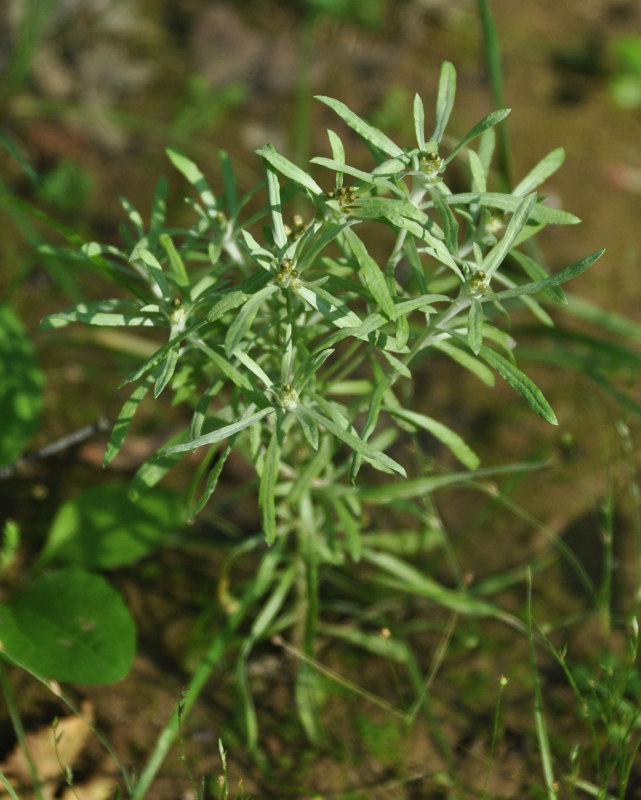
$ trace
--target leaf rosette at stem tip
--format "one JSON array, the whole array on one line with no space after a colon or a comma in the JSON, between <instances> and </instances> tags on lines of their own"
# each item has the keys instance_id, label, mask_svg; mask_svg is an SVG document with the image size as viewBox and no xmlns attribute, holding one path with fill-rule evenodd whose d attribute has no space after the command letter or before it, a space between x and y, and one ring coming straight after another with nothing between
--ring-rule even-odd
<instances>
[{"instance_id":1,"label":"leaf rosette at stem tip","mask_svg":"<svg viewBox=\"0 0 641 800\"><path fill-rule=\"evenodd\" d=\"M323 96L317 98L366 144L374 162L369 170L350 166L340 134L328 129L330 155L312 158L313 168L330 172L329 187L268 144L256 151L264 165L264 182L241 198L229 157L221 152L222 191L217 195L198 166L178 150L167 150L170 160L195 191L193 224L184 230L166 224L166 183L158 182L148 223L127 201L122 201L131 222L123 249L70 239L81 255L132 292L132 298L86 303L45 319L43 327L56 328L72 323L149 328L165 337L123 383L138 382L115 422L105 461L116 455L143 398L168 391L190 410L189 426L169 440L138 472L133 483L137 491L153 486L189 452L203 448L189 494L192 513L202 508L213 492L231 450L240 450L256 469L263 526L269 541L292 527L290 504L332 485L351 491L363 461L384 472L405 475L405 467L389 454L403 431L415 436L421 429L436 437L466 468L475 469L479 459L461 436L427 415L402 407L408 394L402 387L429 356L447 357L489 386L501 376L544 419L554 424L557 418L539 388L516 365L514 340L500 325L519 306L547 326L553 323L545 305L566 302L560 285L587 269L601 254L596 252L553 274L522 248L547 225L576 224L577 217L546 204L537 191L564 161L560 147L543 158L509 193L492 191L495 126L507 116L508 108L489 112L459 139L446 134L455 98L457 72L449 61L442 66L433 119L429 121L419 94L413 102L415 144L403 147L338 100ZM245 211L256 190L267 192L264 207L251 215ZM391 230L393 239L386 253L380 251ZM456 168L457 192L450 188L452 169ZM329 513L331 503L319 504L318 514ZM457 191L466 174L470 191Z\"/></svg>"}]
</instances>

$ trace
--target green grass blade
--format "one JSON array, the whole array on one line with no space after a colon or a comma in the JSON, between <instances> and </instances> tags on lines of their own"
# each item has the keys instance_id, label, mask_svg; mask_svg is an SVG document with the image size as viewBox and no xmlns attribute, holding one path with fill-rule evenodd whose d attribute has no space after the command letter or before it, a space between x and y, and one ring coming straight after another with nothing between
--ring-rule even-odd
<instances>
[{"instance_id":1,"label":"green grass blade","mask_svg":"<svg viewBox=\"0 0 641 800\"><path fill-rule=\"evenodd\" d=\"M537 736L544 778L547 791L548 800L557 800L556 782L554 776L550 743L544 712L542 690L539 672L537 667L534 643L534 629L532 603L532 581L530 576L528 584L528 634L531 666L534 689L534 710Z\"/></svg>"},{"instance_id":2,"label":"green grass blade","mask_svg":"<svg viewBox=\"0 0 641 800\"><path fill-rule=\"evenodd\" d=\"M490 0L478 0L478 5L483 34L485 60L490 79L494 104L501 109L504 105L500 47L498 33L491 11ZM498 126L498 157L500 174L505 188L509 190L512 184L511 171L511 154L508 139L506 123L502 121Z\"/></svg>"}]
</instances>

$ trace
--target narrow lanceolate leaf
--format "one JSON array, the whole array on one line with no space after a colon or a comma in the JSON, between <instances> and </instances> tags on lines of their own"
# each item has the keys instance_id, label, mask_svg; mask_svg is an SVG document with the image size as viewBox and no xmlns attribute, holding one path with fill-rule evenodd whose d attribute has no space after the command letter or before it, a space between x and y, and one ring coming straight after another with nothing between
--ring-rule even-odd
<instances>
[{"instance_id":1,"label":"narrow lanceolate leaf","mask_svg":"<svg viewBox=\"0 0 641 800\"><path fill-rule=\"evenodd\" d=\"M442 66L439 83L436 110L435 127L430 140L440 143L446 128L453 107L456 90L456 71L452 63L445 61Z\"/></svg>"},{"instance_id":2,"label":"narrow lanceolate leaf","mask_svg":"<svg viewBox=\"0 0 641 800\"><path fill-rule=\"evenodd\" d=\"M167 148L166 153L174 166L196 189L199 193L205 205L210 213L216 213L216 199L205 177L196 164L179 151L172 148Z\"/></svg>"},{"instance_id":3,"label":"narrow lanceolate leaf","mask_svg":"<svg viewBox=\"0 0 641 800\"><path fill-rule=\"evenodd\" d=\"M539 281L547 279L550 275L548 271L540 264L532 258L522 253L515 249L510 252L510 256L518 262L528 276L534 281ZM547 288L548 289L540 290L552 300L560 304L567 304L567 299L563 290L558 285Z\"/></svg>"},{"instance_id":4,"label":"narrow lanceolate leaf","mask_svg":"<svg viewBox=\"0 0 641 800\"><path fill-rule=\"evenodd\" d=\"M444 353L461 366L471 372L486 385L492 387L495 382L495 377L493 372L481 361L466 351L455 346L448 341L440 340L430 342L430 346Z\"/></svg>"},{"instance_id":5,"label":"narrow lanceolate leaf","mask_svg":"<svg viewBox=\"0 0 641 800\"><path fill-rule=\"evenodd\" d=\"M243 430L254 423L275 411L274 407L268 407L251 413L247 413L238 420L209 433L181 443L172 445L160 451L159 455L161 456L194 450L201 446L215 443L223 440Z\"/></svg>"},{"instance_id":6,"label":"narrow lanceolate leaf","mask_svg":"<svg viewBox=\"0 0 641 800\"><path fill-rule=\"evenodd\" d=\"M492 248L483 260L482 268L485 272L488 278L498 269L514 244L517 237L526 225L536 201L536 195L533 194L522 200L512 216L504 235L500 241Z\"/></svg>"},{"instance_id":7,"label":"narrow lanceolate leaf","mask_svg":"<svg viewBox=\"0 0 641 800\"><path fill-rule=\"evenodd\" d=\"M295 293L305 300L306 302L339 328L357 328L361 326L361 321L359 317L345 305L341 303L320 287L301 286L295 290Z\"/></svg>"},{"instance_id":8,"label":"narrow lanceolate leaf","mask_svg":"<svg viewBox=\"0 0 641 800\"><path fill-rule=\"evenodd\" d=\"M447 588L405 561L389 553L375 551L364 547L362 554L363 559L375 565L393 581L393 585L401 587L407 592L415 595L424 597L457 613L475 616L485 616L503 618L507 615L493 604L465 592Z\"/></svg>"},{"instance_id":9,"label":"narrow lanceolate leaf","mask_svg":"<svg viewBox=\"0 0 641 800\"><path fill-rule=\"evenodd\" d=\"M44 318L40 324L41 329L51 329L63 327L70 323L77 322L104 327L111 326L147 326L168 327L168 323L160 315L144 314L140 313L140 306L136 303L118 300L101 301L82 303L70 310L53 314Z\"/></svg>"},{"instance_id":10,"label":"narrow lanceolate leaf","mask_svg":"<svg viewBox=\"0 0 641 800\"><path fill-rule=\"evenodd\" d=\"M589 268L606 250L602 249L591 254L576 262L555 274L547 278L500 292L497 294L497 298L502 300L521 295L547 291L577 276ZM522 254L518 254L517 260L521 261ZM564 302L568 301L564 297Z\"/></svg>"},{"instance_id":11,"label":"narrow lanceolate leaf","mask_svg":"<svg viewBox=\"0 0 641 800\"><path fill-rule=\"evenodd\" d=\"M385 411L397 418L405 421L416 427L427 431L433 435L449 448L456 457L468 468L474 470L480 465L480 459L461 437L449 428L431 417L398 407L383 407Z\"/></svg>"},{"instance_id":12,"label":"narrow lanceolate leaf","mask_svg":"<svg viewBox=\"0 0 641 800\"><path fill-rule=\"evenodd\" d=\"M449 163L459 151L462 148L475 138L483 133L484 131L500 122L510 113L510 109L500 109L492 112L475 125L455 147L445 160L445 164Z\"/></svg>"},{"instance_id":13,"label":"narrow lanceolate leaf","mask_svg":"<svg viewBox=\"0 0 641 800\"><path fill-rule=\"evenodd\" d=\"M357 260L365 282L369 290L382 311L390 319L394 318L395 313L393 300L390 293L382 270L373 258L369 255L364 244L351 228L347 228L344 233L352 251Z\"/></svg>"},{"instance_id":14,"label":"narrow lanceolate leaf","mask_svg":"<svg viewBox=\"0 0 641 800\"><path fill-rule=\"evenodd\" d=\"M103 466L107 466L119 451L130 427L131 422L140 403L146 395L150 388L153 381L152 376L147 376L143 382L136 388L128 400L124 403L113 427L109 441L107 445L103 461Z\"/></svg>"},{"instance_id":15,"label":"narrow lanceolate leaf","mask_svg":"<svg viewBox=\"0 0 641 800\"><path fill-rule=\"evenodd\" d=\"M272 294L278 290L277 286L273 284L269 284L254 294L245 302L237 315L229 327L225 339L225 348L228 357L231 357L239 344L243 339L250 329L259 310L262 303Z\"/></svg>"},{"instance_id":16,"label":"narrow lanceolate leaf","mask_svg":"<svg viewBox=\"0 0 641 800\"><path fill-rule=\"evenodd\" d=\"M270 281L271 277L270 273L266 272L261 272L252 276L242 283L238 288L227 291L215 302L208 313L208 321L213 322L219 319L229 312L241 305L251 298L254 294L258 292Z\"/></svg>"},{"instance_id":17,"label":"narrow lanceolate leaf","mask_svg":"<svg viewBox=\"0 0 641 800\"><path fill-rule=\"evenodd\" d=\"M472 190L480 192L485 192L487 187L486 181L487 177L482 161L478 154L473 150L469 148L468 153L470 164L470 168L472 179Z\"/></svg>"},{"instance_id":18,"label":"narrow lanceolate leaf","mask_svg":"<svg viewBox=\"0 0 641 800\"><path fill-rule=\"evenodd\" d=\"M206 320L201 320L186 328L183 332L160 348L140 366L121 381L121 387L127 383L136 381L159 364L166 356L170 350L180 345L181 341L190 335L203 328L208 324Z\"/></svg>"},{"instance_id":19,"label":"narrow lanceolate leaf","mask_svg":"<svg viewBox=\"0 0 641 800\"><path fill-rule=\"evenodd\" d=\"M386 472L394 471L406 477L405 471L402 466L385 454L369 445L356 435L339 426L336 422L320 413L313 408L297 406L297 415L302 414L309 417L346 444L376 468Z\"/></svg>"},{"instance_id":20,"label":"narrow lanceolate leaf","mask_svg":"<svg viewBox=\"0 0 641 800\"><path fill-rule=\"evenodd\" d=\"M531 408L545 420L554 425L558 424L556 416L543 394L536 384L509 361L483 344L480 349L480 355L490 366L494 368L505 381L527 401Z\"/></svg>"},{"instance_id":21,"label":"narrow lanceolate leaf","mask_svg":"<svg viewBox=\"0 0 641 800\"><path fill-rule=\"evenodd\" d=\"M306 189L314 196L319 196L324 194L322 189L308 173L304 171L275 150L272 145L267 144L254 152L267 161L279 172L284 176Z\"/></svg>"},{"instance_id":22,"label":"narrow lanceolate leaf","mask_svg":"<svg viewBox=\"0 0 641 800\"><path fill-rule=\"evenodd\" d=\"M344 173L363 181L365 184L374 184L376 181L375 176L369 173L350 166L341 161L320 156L318 156L311 159L310 162L327 168L334 171Z\"/></svg>"},{"instance_id":23,"label":"narrow lanceolate leaf","mask_svg":"<svg viewBox=\"0 0 641 800\"><path fill-rule=\"evenodd\" d=\"M548 154L534 167L512 191L512 194L516 196L525 196L534 190L559 169L565 158L565 152L563 148L559 147Z\"/></svg>"},{"instance_id":24,"label":"narrow lanceolate leaf","mask_svg":"<svg viewBox=\"0 0 641 800\"><path fill-rule=\"evenodd\" d=\"M471 300L468 316L468 323L467 338L469 347L475 355L478 355L483 339L483 326L484 320L482 304L479 299L475 298Z\"/></svg>"},{"instance_id":25,"label":"narrow lanceolate leaf","mask_svg":"<svg viewBox=\"0 0 641 800\"><path fill-rule=\"evenodd\" d=\"M428 187L429 193L441 220L444 237L444 242L449 252L455 256L458 254L458 223L450 207L442 193L435 187Z\"/></svg>"},{"instance_id":26,"label":"narrow lanceolate leaf","mask_svg":"<svg viewBox=\"0 0 641 800\"><path fill-rule=\"evenodd\" d=\"M260 481L259 494L259 503L266 542L269 546L275 541L277 532L276 526L275 491L279 471L281 447L280 439L281 433L278 423L273 430L265 458Z\"/></svg>"},{"instance_id":27,"label":"narrow lanceolate leaf","mask_svg":"<svg viewBox=\"0 0 641 800\"><path fill-rule=\"evenodd\" d=\"M491 192L482 193L470 192L445 196L450 205L466 205L477 202L481 205L500 209L507 212L514 212L522 201L522 198L511 195ZM582 220L569 212L546 205L541 202L537 202L532 209L531 221L546 224L577 224Z\"/></svg>"},{"instance_id":28,"label":"narrow lanceolate leaf","mask_svg":"<svg viewBox=\"0 0 641 800\"><path fill-rule=\"evenodd\" d=\"M247 376L238 370L223 354L218 351L218 345L214 346L210 346L199 338L195 338L193 344L206 355L209 360L219 371L224 377L230 380L237 386L242 389L249 390L253 388Z\"/></svg>"},{"instance_id":29,"label":"narrow lanceolate leaf","mask_svg":"<svg viewBox=\"0 0 641 800\"><path fill-rule=\"evenodd\" d=\"M162 266L156 257L148 249L136 246L130 256L130 260L140 259L147 268L149 274L155 283L163 299L167 300L171 298L171 292Z\"/></svg>"},{"instance_id":30,"label":"narrow lanceolate leaf","mask_svg":"<svg viewBox=\"0 0 641 800\"><path fill-rule=\"evenodd\" d=\"M316 95L315 99L319 100L331 108L342 118L344 122L364 139L375 147L388 155L396 157L403 155L403 150L384 134L359 117L353 112L342 102L326 96Z\"/></svg>"},{"instance_id":31,"label":"narrow lanceolate leaf","mask_svg":"<svg viewBox=\"0 0 641 800\"><path fill-rule=\"evenodd\" d=\"M338 135L332 129L327 129L328 137L330 141L330 145L332 150L332 154L334 161L341 163L345 163L345 153L342 141Z\"/></svg>"},{"instance_id":32,"label":"narrow lanceolate leaf","mask_svg":"<svg viewBox=\"0 0 641 800\"><path fill-rule=\"evenodd\" d=\"M288 239L283 220L280 193L280 187L276 171L268 161L265 165L265 172L266 184L272 223L273 238L276 246L282 250L287 245Z\"/></svg>"},{"instance_id":33,"label":"narrow lanceolate leaf","mask_svg":"<svg viewBox=\"0 0 641 800\"><path fill-rule=\"evenodd\" d=\"M215 490L221 473L228 457L233 448L233 437L218 457L213 467L208 473L205 487L199 499L194 499L189 510L189 517L194 517L202 510Z\"/></svg>"},{"instance_id":34,"label":"narrow lanceolate leaf","mask_svg":"<svg viewBox=\"0 0 641 800\"><path fill-rule=\"evenodd\" d=\"M335 350L330 348L319 351L306 358L296 372L292 381L292 386L298 393L303 389L312 376L316 374L320 367L325 361Z\"/></svg>"},{"instance_id":35,"label":"narrow lanceolate leaf","mask_svg":"<svg viewBox=\"0 0 641 800\"><path fill-rule=\"evenodd\" d=\"M184 297L189 298L189 293L190 281L183 261L170 236L166 234L160 234L159 241L167 254L171 271L176 284L180 287Z\"/></svg>"},{"instance_id":36,"label":"narrow lanceolate leaf","mask_svg":"<svg viewBox=\"0 0 641 800\"><path fill-rule=\"evenodd\" d=\"M414 123L416 140L419 150L423 151L425 147L425 123L424 106L422 100L418 94L415 94L413 109L414 113Z\"/></svg>"},{"instance_id":37,"label":"narrow lanceolate leaf","mask_svg":"<svg viewBox=\"0 0 641 800\"><path fill-rule=\"evenodd\" d=\"M156 378L154 389L154 398L157 398L167 385L173 376L178 362L180 349L179 344L173 348L169 350L164 360L160 366L155 372ZM177 329L172 328L172 336L175 336Z\"/></svg>"}]
</instances>

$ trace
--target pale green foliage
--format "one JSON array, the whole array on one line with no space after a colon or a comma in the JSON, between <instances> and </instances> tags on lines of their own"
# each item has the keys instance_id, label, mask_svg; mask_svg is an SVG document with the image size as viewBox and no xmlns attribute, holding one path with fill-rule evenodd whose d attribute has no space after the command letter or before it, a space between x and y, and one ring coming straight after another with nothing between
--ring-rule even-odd
<instances>
[{"instance_id":1,"label":"pale green foliage","mask_svg":"<svg viewBox=\"0 0 641 800\"><path fill-rule=\"evenodd\" d=\"M435 602L458 614L495 617L521 629L521 623L466 586L445 587L403 559L403 540L432 535L426 497L444 486L475 484L480 460L462 436L420 409L407 408L405 387L423 360L448 358L490 387L498 373L545 420L556 425L555 414L537 386L515 365L513 338L500 328L516 302L550 325L543 303L567 301L559 285L588 268L601 253L592 254L552 276L528 254L516 250L548 224L575 224L577 217L546 205L532 192L562 163L562 150L552 151L508 195L489 191L495 126L509 111L492 111L453 146L443 145L457 87L454 66L444 64L433 121L428 119L421 98L414 99L415 147L400 146L337 100L320 97L365 142L374 159L370 172L347 165L345 146L337 132L328 130L331 157L314 157L315 176L266 145L257 152L264 162L267 201L261 213L242 218L248 196L240 200L229 158L221 152L223 191L216 195L201 170L185 155L169 149L169 159L198 193L194 222L187 231L165 226L166 183L159 180L148 228L139 213L123 200L133 228L124 250L93 243L81 247L84 255L132 293L132 297L85 304L45 319L45 328L75 323L165 328L168 339L123 382L138 382L115 424L104 460L114 458L144 397L168 391L192 411L189 425L140 468L132 485L141 492L155 484L191 450L203 453L190 490L191 514L199 511L212 495L229 454L237 448L256 469L263 535L272 548L264 551L253 579L233 603L226 632L213 640L210 651L194 676L191 703L237 627L253 608L253 623L238 660L237 677L250 747L257 744L256 720L244 668L255 642L295 626L307 657L311 657L318 621L321 568L362 560L370 581ZM399 443L422 431L438 439L465 469L408 476ZM398 507L415 519L417 530L394 536L368 530L363 505L379 509ZM311 668L304 662L295 691L301 719L310 737L318 736ZM173 717L137 785L135 800L142 798L178 730ZM416 708L426 703L419 671L408 648L402 659L420 695ZM453 193L448 184L452 172L469 174L470 191ZM359 480L363 463L390 476L386 483ZM260 539L240 544L238 554L258 548ZM391 230L390 250L380 257ZM294 199L297 213L284 209Z\"/></svg>"},{"instance_id":2,"label":"pale green foliage","mask_svg":"<svg viewBox=\"0 0 641 800\"><path fill-rule=\"evenodd\" d=\"M480 375L486 363L515 388L546 421L556 423L555 415L538 388L515 366L512 339L498 335L492 316L510 298L521 298L539 316L549 320L533 293L563 303L558 285L588 267L599 255L589 256L553 277L517 247L548 223L576 223L573 215L543 205L532 191L562 163L562 150L553 151L519 183L512 195L487 192L494 126L508 111L491 112L445 154L440 147L454 101L457 74L449 62L443 66L431 141L425 141L425 111L418 95L414 102L416 148L401 147L335 99L321 97L370 147L376 161L370 173L348 167L339 135L329 131L333 157L311 160L333 171L333 190L325 194L315 178L267 145L257 152L264 160L270 224L260 244L253 231L256 218L243 223L233 172L223 153L224 192L217 197L199 168L181 152L167 151L173 164L197 190L196 219L190 230L176 232L165 227L165 181L159 182L147 231L140 213L123 201L135 231L125 250L91 244L84 248L88 256L110 262L112 277L122 276L137 295L131 300L108 299L48 317L44 326L58 327L77 320L90 324L165 327L168 342L124 381L143 381L124 406L107 451L109 460L118 452L137 406L153 383L155 397L168 388L194 408L191 428L154 458L155 469L143 468L136 483L149 487L187 452L202 446L226 456L234 446L249 454L260 478L259 498L267 540L273 543L288 513L283 502L313 463L315 493L348 479L354 483L362 460L385 472L405 474L404 466L387 453L399 430L426 430L446 444L466 467L476 469L479 460L460 436L426 415L404 413L396 385L410 378L419 361L439 350ZM456 153L469 162L472 192L453 194L447 186L447 171ZM284 179L308 201L308 214L285 221L280 182ZM370 252L379 250L376 231L381 225L394 231L397 239L382 268ZM195 505L200 509L215 487L215 479ZM480 151L467 149L480 136Z\"/></svg>"}]
</instances>

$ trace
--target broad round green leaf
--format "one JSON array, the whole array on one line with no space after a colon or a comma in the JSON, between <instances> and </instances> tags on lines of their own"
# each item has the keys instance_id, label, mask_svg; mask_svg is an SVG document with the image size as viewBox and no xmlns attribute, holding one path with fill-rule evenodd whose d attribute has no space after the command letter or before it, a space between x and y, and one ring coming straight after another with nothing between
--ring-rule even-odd
<instances>
[{"instance_id":1,"label":"broad round green leaf","mask_svg":"<svg viewBox=\"0 0 641 800\"><path fill-rule=\"evenodd\" d=\"M20 321L8 307L0 305L0 418L2 422L2 436L0 436L0 466L10 464L20 456L30 438L39 426L42 401L43 374L36 362L32 345Z\"/></svg>"},{"instance_id":2,"label":"broad round green leaf","mask_svg":"<svg viewBox=\"0 0 641 800\"><path fill-rule=\"evenodd\" d=\"M56 570L38 578L27 588L0 607L0 639L3 655L23 668L44 678L67 682L88 684L107 683L122 679L129 671L135 652L136 643L135 624L120 594L102 577L75 567Z\"/></svg>"},{"instance_id":3,"label":"broad round green leaf","mask_svg":"<svg viewBox=\"0 0 641 800\"><path fill-rule=\"evenodd\" d=\"M87 568L107 569L135 562L166 542L167 538L186 523L188 513L181 493L162 488L142 492L136 500L129 498L129 484L116 483L87 488L60 507L51 525L40 560L43 564L53 560L81 565Z\"/></svg>"}]
</instances>

